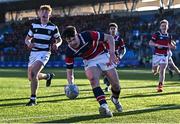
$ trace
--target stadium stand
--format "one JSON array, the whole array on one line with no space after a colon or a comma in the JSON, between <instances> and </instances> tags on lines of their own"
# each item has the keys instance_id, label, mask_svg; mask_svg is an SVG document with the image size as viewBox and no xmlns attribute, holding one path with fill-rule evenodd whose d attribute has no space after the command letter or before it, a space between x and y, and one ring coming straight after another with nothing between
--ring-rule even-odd
<instances>
[{"instance_id":1,"label":"stadium stand","mask_svg":"<svg viewBox=\"0 0 180 124\"><path fill-rule=\"evenodd\" d=\"M119 65L120 67L129 66L139 66L141 65L146 66L150 66L151 60L152 51L148 44L152 33L158 30L158 24L159 20L163 19L167 19L170 23L170 32L176 40L177 44L177 50L173 52L176 58L176 62L178 62L180 58L180 28L180 24L179 22L180 18L178 15L180 14L179 10L175 12L173 8L172 10L164 11L163 13L159 14L158 10L146 13L144 12L139 12L139 14L133 14L133 13L128 16L122 16L119 14L109 14L87 15L82 15L66 17L55 16L51 18L51 21L57 25L58 25L60 32L68 25L74 25L78 31L91 30L95 30L99 31L108 32L107 29L109 22L116 22L119 26L119 32L126 42L127 52ZM25 67L27 66L29 50L26 47L24 43L24 39L27 33L27 29L28 29L32 21L36 20L34 19L31 20L17 21L10 23L5 23L1 24L0 29L0 67ZM66 44L64 44L60 47L58 56L54 53L47 65L49 67L65 67L64 58L64 53ZM83 66L82 60L78 59L75 64L75 66Z\"/></svg>"}]
</instances>

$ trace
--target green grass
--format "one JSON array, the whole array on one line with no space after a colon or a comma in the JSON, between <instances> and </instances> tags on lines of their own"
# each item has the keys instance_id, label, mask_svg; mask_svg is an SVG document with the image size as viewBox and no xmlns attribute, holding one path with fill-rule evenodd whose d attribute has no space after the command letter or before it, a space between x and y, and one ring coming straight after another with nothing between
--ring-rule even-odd
<instances>
[{"instance_id":1,"label":"green grass","mask_svg":"<svg viewBox=\"0 0 180 124\"><path fill-rule=\"evenodd\" d=\"M158 77L153 77L150 70L138 69L122 69L118 70L120 78L120 82L122 87L121 102L123 106L124 112L120 113L117 113L114 106L109 99L111 93L106 93L108 103L110 108L114 113L114 117L110 118L103 118L99 115L98 110L99 106L94 97L90 87L89 83L84 74L84 71L80 69L75 69L76 84L78 84L80 91L78 98L74 100L70 100L65 96L64 91L64 87L66 83L65 73L65 69L47 69L44 71L50 71L55 72L56 76L51 87L47 88L45 86L45 81L40 81L40 86L38 92L38 105L33 107L28 107L24 105L28 102L28 99L30 94L30 90L29 83L26 76L26 69L15 69L8 68L4 69L0 69L0 123L26 123L41 122L52 123L50 122L59 123L180 123L180 81L178 80L178 76L176 76L171 80L167 74L164 92L160 93L156 93L156 88ZM101 79L101 85L103 89L105 87Z\"/></svg>"}]
</instances>

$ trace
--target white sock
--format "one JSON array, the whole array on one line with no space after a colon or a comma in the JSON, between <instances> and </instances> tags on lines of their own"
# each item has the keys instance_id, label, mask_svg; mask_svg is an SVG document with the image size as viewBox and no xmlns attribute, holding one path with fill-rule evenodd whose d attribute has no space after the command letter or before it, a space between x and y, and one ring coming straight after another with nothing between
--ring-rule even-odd
<instances>
[{"instance_id":1,"label":"white sock","mask_svg":"<svg viewBox=\"0 0 180 124\"><path fill-rule=\"evenodd\" d=\"M118 99L117 99L113 97L112 98L112 99L114 103L118 103Z\"/></svg>"},{"instance_id":2,"label":"white sock","mask_svg":"<svg viewBox=\"0 0 180 124\"><path fill-rule=\"evenodd\" d=\"M50 78L50 74L48 72L47 76L47 80L51 79Z\"/></svg>"},{"instance_id":3,"label":"white sock","mask_svg":"<svg viewBox=\"0 0 180 124\"><path fill-rule=\"evenodd\" d=\"M30 99L35 101L36 99L36 97L31 97Z\"/></svg>"},{"instance_id":4,"label":"white sock","mask_svg":"<svg viewBox=\"0 0 180 124\"><path fill-rule=\"evenodd\" d=\"M103 108L108 108L108 105L105 103L101 105Z\"/></svg>"}]
</instances>

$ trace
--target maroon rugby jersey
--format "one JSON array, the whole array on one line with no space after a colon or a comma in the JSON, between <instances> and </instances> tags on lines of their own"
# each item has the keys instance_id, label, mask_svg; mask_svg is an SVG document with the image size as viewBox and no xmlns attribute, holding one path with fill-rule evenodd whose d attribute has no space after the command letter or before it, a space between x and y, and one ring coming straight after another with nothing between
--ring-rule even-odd
<instances>
[{"instance_id":1,"label":"maroon rugby jersey","mask_svg":"<svg viewBox=\"0 0 180 124\"><path fill-rule=\"evenodd\" d=\"M92 59L101 54L104 52L105 52L105 48L103 44L104 44L104 33L102 33L94 31L84 31L86 32L79 33L78 36L80 40L80 44L78 48L76 49L75 49L70 46L69 45L66 51L66 57L65 62L66 60L66 66L68 69L72 69L73 68L74 60L75 57L80 57L84 59L85 60L87 60Z\"/></svg>"},{"instance_id":2,"label":"maroon rugby jersey","mask_svg":"<svg viewBox=\"0 0 180 124\"><path fill-rule=\"evenodd\" d=\"M163 55L167 55L168 53L169 48L167 48L169 44L171 44L172 36L167 33L168 34L163 34L159 31L157 32L156 33L152 35L152 39L151 40L155 43L159 45L167 46L167 47L163 47L161 48L155 47L154 54Z\"/></svg>"}]
</instances>

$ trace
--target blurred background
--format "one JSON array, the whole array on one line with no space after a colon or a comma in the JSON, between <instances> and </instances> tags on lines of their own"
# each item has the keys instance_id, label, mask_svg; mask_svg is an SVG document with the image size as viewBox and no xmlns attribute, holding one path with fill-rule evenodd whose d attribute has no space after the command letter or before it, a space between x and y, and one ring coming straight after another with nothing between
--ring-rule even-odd
<instances>
[{"instance_id":1,"label":"blurred background","mask_svg":"<svg viewBox=\"0 0 180 124\"><path fill-rule=\"evenodd\" d=\"M175 40L177 45L177 49L173 51L173 58L176 64L180 67L180 0L0 0L0 63L0 67L27 67L28 57L30 52L25 45L24 40L26 36L31 23L38 18L37 13L40 5L45 4L49 4L53 9L52 16L50 20L54 23L59 27L61 33L67 25L75 25L79 33L80 32L86 30L95 30L104 32L108 33L108 24L111 22L115 22L118 24L119 28L118 32L124 40L126 45L127 51L124 57L118 66L121 67L151 67L152 52L152 48L148 44L149 40L151 39L151 35L159 29L159 21L166 18L169 22L169 31ZM65 42L59 49L59 54L52 54L51 58L46 67L65 67L64 57L65 58L64 52L66 48ZM75 66L81 67L83 64L81 59L77 58L75 62Z\"/></svg>"}]
</instances>

